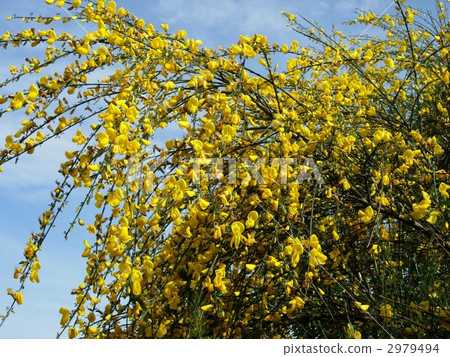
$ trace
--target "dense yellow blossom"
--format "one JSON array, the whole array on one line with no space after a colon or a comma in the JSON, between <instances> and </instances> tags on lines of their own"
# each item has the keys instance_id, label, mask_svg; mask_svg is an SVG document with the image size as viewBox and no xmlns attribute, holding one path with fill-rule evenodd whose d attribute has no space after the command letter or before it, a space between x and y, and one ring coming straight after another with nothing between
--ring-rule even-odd
<instances>
[{"instance_id":1,"label":"dense yellow blossom","mask_svg":"<svg viewBox=\"0 0 450 357\"><path fill-rule=\"evenodd\" d=\"M398 2L389 14L361 13L353 23L376 28L377 37L349 36L338 30L332 34L291 14L283 14L300 38L285 44L270 43L265 35L240 36L237 43L211 50L182 29L172 34L168 24L152 25L111 1L45 0L59 14L62 7L74 13L48 17L26 17L23 21L35 23L16 35L8 32L0 36L1 50L27 50L24 64L6 64L8 78L1 81L0 115L17 120L16 131L4 134L4 148L0 149L0 174L8 175L8 164L22 159L22 154L33 154L49 141L67 136L76 150L59 141L65 154L48 209L39 217L39 231L31 233L24 247L23 258L12 275L22 284L41 281L39 254L56 221L83 194L64 235L77 240L87 275L73 291L75 307L60 309L62 330L71 338L179 338L202 337L225 338L307 338L330 337L339 338L446 337L450 326L448 313L449 181L449 44L448 16L441 4L436 18ZM23 303L22 286L16 291L8 289L13 305ZM302 45L302 36L311 39L316 46ZM91 31L81 35L78 27L80 23ZM53 26L59 20L65 28Z\"/></svg>"}]
</instances>

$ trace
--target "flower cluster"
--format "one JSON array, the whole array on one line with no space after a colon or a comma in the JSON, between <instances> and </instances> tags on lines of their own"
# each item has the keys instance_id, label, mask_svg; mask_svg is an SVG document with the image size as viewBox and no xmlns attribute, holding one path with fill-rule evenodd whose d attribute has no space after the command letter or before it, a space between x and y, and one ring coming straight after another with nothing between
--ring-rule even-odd
<instances>
[{"instance_id":1,"label":"flower cluster","mask_svg":"<svg viewBox=\"0 0 450 357\"><path fill-rule=\"evenodd\" d=\"M448 17L441 3L436 19L398 2L395 16L363 13L353 22L377 27L383 34L380 38L354 38L337 31L329 36L318 26L284 13L294 31L320 45L300 48L298 41L281 45L269 43L265 35L241 36L237 44L215 50L203 48L201 41L188 38L185 30L172 34L164 23L159 30L110 1L45 1L73 12L73 17L25 17L36 25L17 34L5 33L0 38L3 51L13 47L43 49L43 57L31 57L20 67L10 66L11 77L1 83L2 91L39 74L39 80L0 98L0 115L18 112L25 117L18 131L7 136L0 152L0 166L17 159L66 133L80 149L66 152L67 161L60 163L61 178L52 193L51 208L40 217L40 232L33 233L24 251L25 259L14 274L21 281L39 282L39 250L71 193L83 187L87 195L77 208L69 232L75 223L87 229L80 239L80 253L86 261L86 277L75 290L75 308L61 308L61 325L70 337L106 338L269 337L444 337L450 328L448 290L450 141L448 137L450 81ZM83 22L90 31L80 38L48 28L57 21L69 29L74 20ZM185 136L168 140L163 148L153 143L160 134L170 130L175 123ZM272 158L314 163L321 179L306 165L283 165ZM279 70L273 58L287 57L285 70ZM20 291L8 292L19 305L24 300ZM84 216L87 207L97 213ZM202 159L211 164L194 166Z\"/></svg>"}]
</instances>

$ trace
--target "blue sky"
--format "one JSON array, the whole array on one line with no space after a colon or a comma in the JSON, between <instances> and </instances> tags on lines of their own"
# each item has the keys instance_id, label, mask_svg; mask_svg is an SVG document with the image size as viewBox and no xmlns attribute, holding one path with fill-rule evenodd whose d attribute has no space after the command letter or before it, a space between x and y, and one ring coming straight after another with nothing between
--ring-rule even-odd
<instances>
[{"instance_id":1,"label":"blue sky","mask_svg":"<svg viewBox=\"0 0 450 357\"><path fill-rule=\"evenodd\" d=\"M184 28L189 37L202 40L205 47L212 48L236 43L240 34L251 35L258 33L266 35L270 42L289 43L295 39L301 41L297 34L287 27L284 18L279 14L282 7L286 12L300 13L307 18L318 21L324 28L330 28L332 24L339 25L344 21L352 19L356 8L380 13L386 10L389 14L395 11L391 0L317 0L285 1L251 0L247 1L227 0L223 1L141 0L116 0L117 8L122 6L156 27L163 22L169 24L171 33ZM6 307L10 302L10 297L6 296L6 287L17 288L17 281L11 278L14 267L22 258L23 249L31 231L38 231L37 217L46 210L49 202L49 193L58 177L58 165L64 158L64 152L73 146L69 135L50 143L34 154L22 158L17 165L10 163L3 167L5 172L0 174L0 314L4 313ZM42 268L40 272L41 284L28 283L24 292L24 304L16 309L16 314L10 317L0 330L0 338L54 338L59 328L60 316L57 312L61 306L71 307L73 303L72 289L81 283L84 275L84 260L80 257L84 247L83 240L87 235L80 230L71 235L68 241L64 241L62 234L71 217L69 208L44 244L40 257ZM1 5L0 32L17 32L29 26L17 21L5 21L6 15L55 14L60 9L46 5L44 0L0 0ZM28 53L16 50L0 53L0 81L6 77L8 65L21 64ZM7 116L0 119L0 145L4 144L4 139L24 117ZM408 0L407 4L423 8L433 8L434 0ZM66 31L71 33L83 31L73 23ZM361 29L349 29L355 34ZM372 29L367 29L369 35Z\"/></svg>"}]
</instances>

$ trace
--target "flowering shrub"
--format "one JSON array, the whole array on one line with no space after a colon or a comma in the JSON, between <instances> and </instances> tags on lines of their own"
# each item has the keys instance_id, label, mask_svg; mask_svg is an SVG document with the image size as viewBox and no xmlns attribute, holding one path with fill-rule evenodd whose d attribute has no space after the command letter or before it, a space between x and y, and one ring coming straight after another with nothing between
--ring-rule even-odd
<instances>
[{"instance_id":1,"label":"flowering shrub","mask_svg":"<svg viewBox=\"0 0 450 357\"><path fill-rule=\"evenodd\" d=\"M26 281L39 282L39 251L67 200L80 188L86 188L86 198L79 204L68 230L76 224L86 227L81 255L86 259L86 276L77 289L74 308L60 308L62 329L71 337L104 338L223 338L321 338L446 337L450 328L449 291L449 117L450 104L449 21L442 3L435 18L396 1L396 15L361 14L353 23L376 26L383 35L352 37L338 31L328 35L319 26L288 13L283 13L293 30L312 41L312 47L301 47L297 41L284 45L270 44L264 35L244 36L228 48L206 49L182 31L172 34L164 23L159 30L110 1L45 1L67 9L68 17L25 17L36 26L16 34L7 33L0 37L2 50L14 47L44 49L44 56L28 58L21 67L10 67L11 77L1 82L0 115L15 111L26 116L19 131L7 136L0 160L7 176L7 163L38 150L49 141L76 127L72 140L80 149L66 152L49 210L40 217L40 231L31 235L24 251L24 260L13 274L21 283L19 290L8 289L15 305L27 300L21 291ZM49 28L54 22L62 22L68 27L75 20L93 29L81 38ZM174 122L185 135L167 140L163 149L152 143L158 136L169 135ZM27 78L53 66L57 72L30 83ZM84 223L79 216L88 205L97 211ZM284 71L277 68L273 57L287 57ZM18 83L23 85L23 91L7 90Z\"/></svg>"}]
</instances>

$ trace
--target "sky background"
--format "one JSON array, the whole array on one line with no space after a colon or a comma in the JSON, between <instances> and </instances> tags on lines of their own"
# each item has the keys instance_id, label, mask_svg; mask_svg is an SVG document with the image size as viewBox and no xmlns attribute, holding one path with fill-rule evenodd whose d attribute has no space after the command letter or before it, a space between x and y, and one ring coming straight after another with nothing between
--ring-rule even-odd
<instances>
[{"instance_id":1,"label":"sky background","mask_svg":"<svg viewBox=\"0 0 450 357\"><path fill-rule=\"evenodd\" d=\"M117 7L129 8L132 13L157 27L162 23L169 24L171 34L181 29L186 30L189 38L200 39L207 48L226 47L237 42L240 34L250 36L256 33L267 35L269 42L288 43L295 39L301 43L305 43L298 35L286 26L286 22L279 9L294 13L299 13L309 19L318 21L325 29L330 29L332 24L341 27L342 22L355 18L355 8L377 12L395 13L392 0L315 0L285 1L251 0L247 1L227 0L223 1L139 0L116 0ZM41 150L37 150L35 154L22 157L18 164L10 163L3 166L4 171L0 175L0 314L4 313L12 298L6 295L6 289L10 287L14 290L18 287L18 282L12 278L14 267L23 257L22 253L31 231L38 231L37 217L46 210L50 201L49 193L54 187L55 180L59 178L58 170L60 162L64 160L64 151L73 150L71 136L67 135L55 141L47 142ZM60 315L58 311L61 306L73 307L74 296L69 293L82 282L84 275L84 259L80 257L84 248L83 241L87 236L84 230L75 231L66 242L63 238L63 233L72 216L68 208L51 234L46 240L39 258L42 266L39 285L27 282L24 292L24 305L15 308L16 313L8 319L0 330L0 338L54 338L59 330ZM33 25L23 24L20 20L6 21L8 15L26 15L33 14L54 15L62 10L46 4L44 0L0 0L1 9L0 24L0 35L7 31L14 33ZM29 52L18 49L0 51L0 82L8 76L8 66L21 64ZM17 115L0 118L0 146L4 146L4 140L24 117ZM434 0L406 0L411 6L427 9L434 9ZM71 33L80 33L81 28L72 23L64 31ZM361 28L349 28L346 33L360 34ZM372 28L362 29L371 34Z\"/></svg>"}]
</instances>

